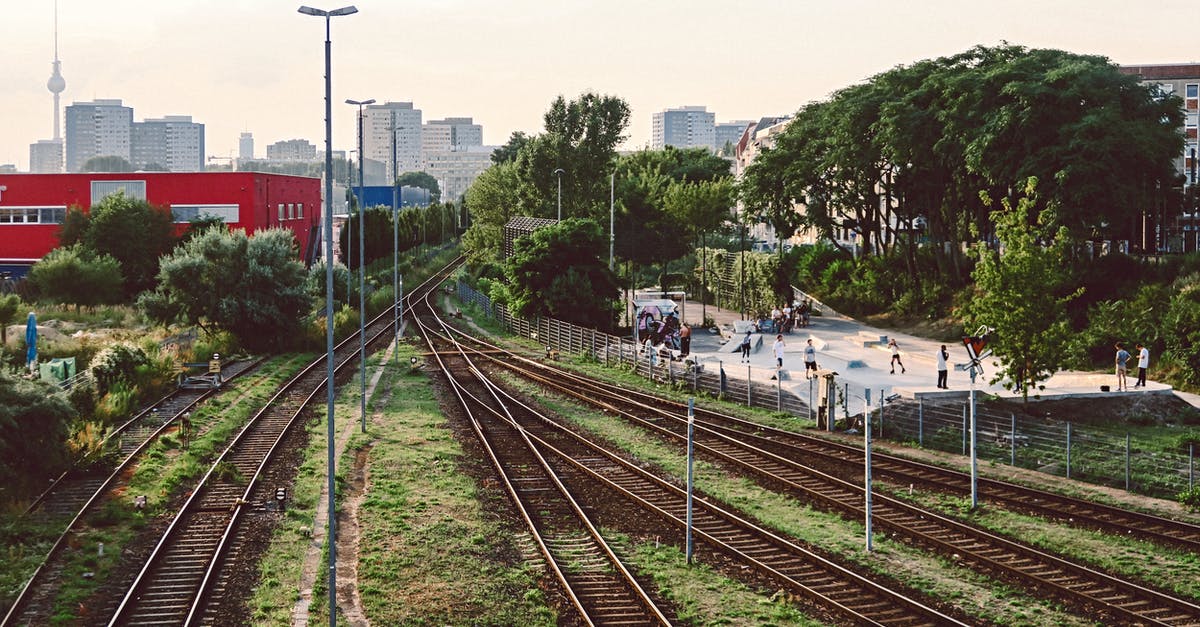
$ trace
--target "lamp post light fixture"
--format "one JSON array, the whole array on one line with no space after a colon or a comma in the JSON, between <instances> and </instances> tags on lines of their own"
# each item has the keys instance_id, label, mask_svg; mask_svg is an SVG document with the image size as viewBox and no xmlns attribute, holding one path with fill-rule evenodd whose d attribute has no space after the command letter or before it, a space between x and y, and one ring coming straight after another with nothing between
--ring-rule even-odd
<instances>
[{"instance_id":1,"label":"lamp post light fixture","mask_svg":"<svg viewBox=\"0 0 1200 627\"><path fill-rule=\"evenodd\" d=\"M326 380L327 396L327 479L328 501L328 584L329 620L331 626L336 626L336 518L332 515L335 511L335 450L334 399L335 394L334 377L333 251L331 206L333 191L331 100L331 56L330 17L355 14L358 10L352 5L329 11L301 6L298 11L303 14L325 18L326 34L324 45L325 75L325 175L324 218L326 269L326 312L327 376Z\"/></svg>"},{"instance_id":2,"label":"lamp post light fixture","mask_svg":"<svg viewBox=\"0 0 1200 627\"><path fill-rule=\"evenodd\" d=\"M358 214L360 222L358 231L359 241L359 268L360 288L359 292L360 310L360 361L361 383L360 395L361 417L361 432L366 433L366 381L365 336L365 186L364 172L365 156L363 144L363 106L376 103L374 99L359 101L348 99L344 102L358 107L359 190Z\"/></svg>"},{"instance_id":3,"label":"lamp post light fixture","mask_svg":"<svg viewBox=\"0 0 1200 627\"><path fill-rule=\"evenodd\" d=\"M560 222L562 219L561 190L561 177L565 172L562 168L558 168L553 172L557 177L557 218Z\"/></svg>"},{"instance_id":4,"label":"lamp post light fixture","mask_svg":"<svg viewBox=\"0 0 1200 627\"><path fill-rule=\"evenodd\" d=\"M398 361L399 327L399 319L403 313L403 298L401 284L398 271L398 217L400 188L398 184L397 143L396 133L402 129L395 126L395 110L391 110L391 126L390 127L392 144L392 164L391 175L393 191L392 215L393 229L393 295L394 299L393 312L394 353Z\"/></svg>"}]
</instances>

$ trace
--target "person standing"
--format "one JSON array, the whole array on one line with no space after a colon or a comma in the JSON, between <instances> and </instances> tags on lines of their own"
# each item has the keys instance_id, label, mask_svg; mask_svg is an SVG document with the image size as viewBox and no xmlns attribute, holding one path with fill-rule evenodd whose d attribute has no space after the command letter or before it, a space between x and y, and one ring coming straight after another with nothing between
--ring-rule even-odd
<instances>
[{"instance_id":1,"label":"person standing","mask_svg":"<svg viewBox=\"0 0 1200 627\"><path fill-rule=\"evenodd\" d=\"M891 368L890 374L895 374L894 368L898 363L902 369L902 374L906 372L906 370L902 362L898 345L894 338L890 339L887 346L891 349L891 360L890 364Z\"/></svg>"},{"instance_id":2,"label":"person standing","mask_svg":"<svg viewBox=\"0 0 1200 627\"><path fill-rule=\"evenodd\" d=\"M804 358L806 379L817 376L816 350L811 339L809 339L804 349Z\"/></svg>"},{"instance_id":3,"label":"person standing","mask_svg":"<svg viewBox=\"0 0 1200 627\"><path fill-rule=\"evenodd\" d=\"M784 355L785 345L782 334L778 334L773 347L774 354L777 360L777 369L782 369Z\"/></svg>"},{"instance_id":4,"label":"person standing","mask_svg":"<svg viewBox=\"0 0 1200 627\"><path fill-rule=\"evenodd\" d=\"M747 331L740 346L741 352L741 361L748 364L750 356L750 352L752 344L751 337L752 333L751 331Z\"/></svg>"},{"instance_id":5,"label":"person standing","mask_svg":"<svg viewBox=\"0 0 1200 627\"><path fill-rule=\"evenodd\" d=\"M1123 347L1122 343L1119 342L1115 344L1116 351L1115 358L1115 365L1117 380L1117 391L1123 390L1128 391L1126 375L1127 371L1127 362L1130 355Z\"/></svg>"},{"instance_id":6,"label":"person standing","mask_svg":"<svg viewBox=\"0 0 1200 627\"><path fill-rule=\"evenodd\" d=\"M690 351L691 330L689 324L683 323L680 328L679 334L680 340L680 353L681 357L685 357L689 355Z\"/></svg>"},{"instance_id":7,"label":"person standing","mask_svg":"<svg viewBox=\"0 0 1200 627\"><path fill-rule=\"evenodd\" d=\"M947 381L948 379L948 362L949 354L946 345L942 345L937 353L937 387L940 389L948 389Z\"/></svg>"},{"instance_id":8,"label":"person standing","mask_svg":"<svg viewBox=\"0 0 1200 627\"><path fill-rule=\"evenodd\" d=\"M1139 343L1135 345L1138 353L1138 372L1137 381L1134 387L1140 387L1144 388L1146 385L1147 370L1149 365L1150 355L1148 348Z\"/></svg>"}]
</instances>

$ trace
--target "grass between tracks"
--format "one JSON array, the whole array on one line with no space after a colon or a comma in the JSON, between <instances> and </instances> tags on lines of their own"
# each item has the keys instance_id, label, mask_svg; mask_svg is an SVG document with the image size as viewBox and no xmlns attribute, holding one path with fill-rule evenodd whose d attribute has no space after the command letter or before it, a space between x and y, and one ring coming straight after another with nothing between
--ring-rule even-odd
<instances>
[{"instance_id":1,"label":"grass between tracks","mask_svg":"<svg viewBox=\"0 0 1200 627\"><path fill-rule=\"evenodd\" d=\"M368 434L355 432L338 464L338 502L343 502L347 472L353 467L357 449L368 448L369 480L359 514L360 533L357 584L367 618L376 625L462 624L481 625L553 625L557 621L536 582L540 572L524 564L512 541L512 532L481 507L473 479L458 468L464 453L445 422L426 373L409 369L409 358L420 353L411 344L402 343L398 366L388 365L371 401ZM297 480L293 502L262 564L262 580L250 604L256 624L286 624L300 585L298 564L302 563L324 475L326 452L324 416L310 427L311 441ZM357 377L340 392L335 418L340 424L357 423L359 386ZM322 576L313 592L310 625L327 620L328 605ZM374 356L367 374L372 376L381 356Z\"/></svg>"},{"instance_id":2,"label":"grass between tracks","mask_svg":"<svg viewBox=\"0 0 1200 627\"><path fill-rule=\"evenodd\" d=\"M207 400L192 412L191 422L197 434L184 450L177 432L166 434L146 450L129 480L128 487L109 493L110 498L84 519L83 529L69 538L68 547L60 556L63 566L60 577L62 584L53 601L51 624L66 624L86 620L90 611L90 596L99 588L118 565L122 550L151 518L165 514L167 505L189 479L194 481L206 467L203 460L212 458L232 432L239 428L257 407L267 400L289 374L298 370L304 358L293 356L274 358L263 365L262 372L272 374L235 379L218 395ZM30 519L15 515L4 521L0 529L7 555L0 565L0 573L6 604L15 597L68 520L49 521ZM132 507L133 495L149 496L147 510L139 511Z\"/></svg>"},{"instance_id":3,"label":"grass between tracks","mask_svg":"<svg viewBox=\"0 0 1200 627\"><path fill-rule=\"evenodd\" d=\"M976 618L1001 624L1040 624L1083 625L1092 623L1057 606L958 565L949 560L891 540L883 534L875 534L873 553L866 552L863 545L864 528L861 522L846 520L837 515L819 511L786 496L761 488L748 479L731 475L719 467L697 459L694 470L697 490L743 511L769 527L813 546L826 553L929 594L933 597L958 607ZM647 436L644 431L607 415L545 393L523 382L512 380L513 384L539 396L542 404L573 421L590 432L611 442L636 458L655 465L681 481L686 473L686 458L681 448L665 445ZM706 609L720 611L723 615L696 620L697 624L743 623L748 620L741 610L723 606ZM688 587L660 583L666 596L674 598L688 609L702 600L681 600ZM641 556L653 546L640 545L637 552ZM650 569L636 558L635 563L653 573Z\"/></svg>"}]
</instances>

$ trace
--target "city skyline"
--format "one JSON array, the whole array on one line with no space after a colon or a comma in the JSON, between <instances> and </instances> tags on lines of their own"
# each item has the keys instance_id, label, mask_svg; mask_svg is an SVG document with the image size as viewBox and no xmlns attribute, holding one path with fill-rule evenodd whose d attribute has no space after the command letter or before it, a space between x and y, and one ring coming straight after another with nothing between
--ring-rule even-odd
<instances>
[{"instance_id":1,"label":"city skyline","mask_svg":"<svg viewBox=\"0 0 1200 627\"><path fill-rule=\"evenodd\" d=\"M654 112L695 104L715 113L717 122L793 113L802 105L898 65L957 53L974 46L1007 43L1107 56L1118 64L1185 63L1200 57L1184 35L1168 36L1168 26L1200 17L1200 10L1175 0L1142 7L1111 1L1018 2L976 8L939 0L915 8L862 0L833 7L780 2L720 3L707 0L689 3L577 2L548 7L524 1L421 0L405 4L368 0L354 2L360 14L332 20L334 150L354 147L356 110L341 103L347 98L413 102L430 119L471 116L483 129L485 144L503 144L512 132L539 133L543 113L556 95L572 98L587 90L625 98L632 110L625 150L648 145ZM124 100L145 116L189 115L206 125L207 156L237 156L239 133L251 132L260 144L299 137L323 145L323 23L298 13L295 0L244 0L216 11L212 2L121 0L101 4L59 0L58 54L67 83L61 104L111 98ZM0 26L8 54L0 112L6 128L0 143L0 163L29 169L29 145L54 136L52 95L45 87L55 53L52 3L28 3L10 8Z\"/></svg>"}]
</instances>

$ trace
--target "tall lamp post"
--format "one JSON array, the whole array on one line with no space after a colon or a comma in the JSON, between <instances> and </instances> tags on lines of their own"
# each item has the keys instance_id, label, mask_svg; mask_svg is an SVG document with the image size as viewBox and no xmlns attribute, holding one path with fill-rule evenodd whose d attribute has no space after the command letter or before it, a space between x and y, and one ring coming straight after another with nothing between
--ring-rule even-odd
<instances>
[{"instance_id":1,"label":"tall lamp post","mask_svg":"<svg viewBox=\"0 0 1200 627\"><path fill-rule=\"evenodd\" d=\"M553 172L557 177L557 200L558 220L562 221L561 193L561 177L565 172L562 168L558 168Z\"/></svg>"},{"instance_id":2,"label":"tall lamp post","mask_svg":"<svg viewBox=\"0 0 1200 627\"><path fill-rule=\"evenodd\" d=\"M360 393L361 417L361 432L366 433L366 388L365 331L365 226L365 185L364 172L365 154L363 146L363 106L376 103L374 99L362 101L348 99L344 102L358 107L358 141L359 163L359 203L358 212L360 220L358 232L359 238L360 312L360 370L361 374Z\"/></svg>"},{"instance_id":3,"label":"tall lamp post","mask_svg":"<svg viewBox=\"0 0 1200 627\"><path fill-rule=\"evenodd\" d=\"M325 174L324 219L326 266L326 298L327 380L327 454L328 528L327 534L328 554L328 595L330 626L336 626L336 534L335 509L334 400L334 364L333 263L332 218L331 206L333 190L331 102L331 58L330 17L354 14L358 10L352 5L329 11L301 6L299 12L306 15L324 17L326 29L324 46L325 68Z\"/></svg>"},{"instance_id":4,"label":"tall lamp post","mask_svg":"<svg viewBox=\"0 0 1200 627\"><path fill-rule=\"evenodd\" d=\"M393 306L394 320L394 353L398 362L399 320L403 312L403 295L401 290L398 269L398 211L400 203L399 195L397 153L397 131L402 129L395 127L395 110L391 110L391 117L392 162L391 175L393 194L393 201L392 206L393 216L393 294L395 301Z\"/></svg>"}]
</instances>

